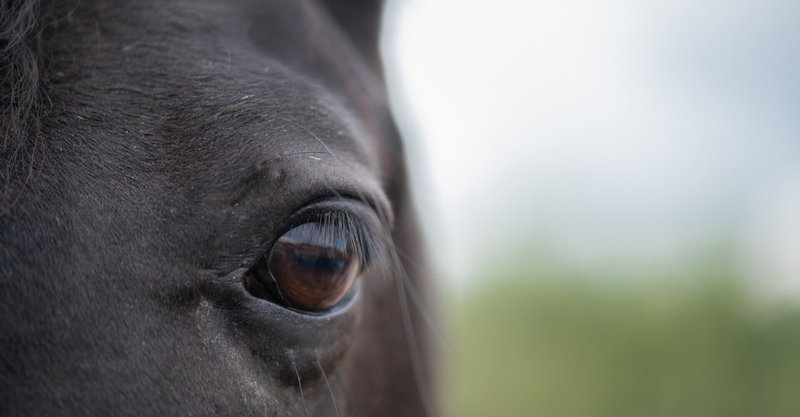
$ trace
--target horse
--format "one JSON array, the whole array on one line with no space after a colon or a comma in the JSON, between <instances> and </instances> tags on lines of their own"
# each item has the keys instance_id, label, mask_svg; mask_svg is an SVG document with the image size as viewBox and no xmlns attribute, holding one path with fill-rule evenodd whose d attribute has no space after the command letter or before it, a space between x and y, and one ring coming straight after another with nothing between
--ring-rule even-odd
<instances>
[{"instance_id":1,"label":"horse","mask_svg":"<svg viewBox=\"0 0 800 417\"><path fill-rule=\"evenodd\" d=\"M377 42L382 4L379 0L61 0L7 0L0 2L0 52L2 148L0 222L0 416L418 416L435 414L434 367L426 328L429 287L400 134L390 112Z\"/></svg>"}]
</instances>

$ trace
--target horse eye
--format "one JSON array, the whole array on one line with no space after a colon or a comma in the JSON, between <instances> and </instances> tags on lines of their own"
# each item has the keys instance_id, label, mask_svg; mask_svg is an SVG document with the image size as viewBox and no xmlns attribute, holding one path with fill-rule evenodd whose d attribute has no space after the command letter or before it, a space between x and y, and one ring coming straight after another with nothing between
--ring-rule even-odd
<instances>
[{"instance_id":1,"label":"horse eye","mask_svg":"<svg viewBox=\"0 0 800 417\"><path fill-rule=\"evenodd\" d=\"M345 298L351 290L361 268L361 262L357 247L352 234L334 224L319 222L309 222L294 227L281 236L275 243L262 264L252 270L255 279L275 298L293 308L313 312L324 311L335 306Z\"/></svg>"}]
</instances>

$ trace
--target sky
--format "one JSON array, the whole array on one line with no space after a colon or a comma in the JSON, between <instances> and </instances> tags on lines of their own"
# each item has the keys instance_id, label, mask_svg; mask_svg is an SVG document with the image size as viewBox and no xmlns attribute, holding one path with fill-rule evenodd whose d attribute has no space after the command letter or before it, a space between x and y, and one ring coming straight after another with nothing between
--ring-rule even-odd
<instances>
[{"instance_id":1,"label":"sky","mask_svg":"<svg viewBox=\"0 0 800 417\"><path fill-rule=\"evenodd\" d=\"M619 265L630 268L671 265L722 240L731 241L739 269L760 287L800 293L800 76L800 2L785 0L624 0L496 1L489 3L473 0L391 0L386 11L382 46L392 102L409 150L414 188L438 271L453 285L467 285L486 262L514 261L530 247L542 245L573 264L587 269Z\"/></svg>"}]
</instances>

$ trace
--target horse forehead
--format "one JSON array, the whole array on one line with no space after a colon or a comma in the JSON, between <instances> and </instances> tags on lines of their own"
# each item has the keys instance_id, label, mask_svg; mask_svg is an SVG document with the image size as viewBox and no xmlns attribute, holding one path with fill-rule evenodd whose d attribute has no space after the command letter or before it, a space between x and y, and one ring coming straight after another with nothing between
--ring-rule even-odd
<instances>
[{"instance_id":1,"label":"horse forehead","mask_svg":"<svg viewBox=\"0 0 800 417\"><path fill-rule=\"evenodd\" d=\"M143 2L117 2L109 0L102 2L84 17L90 21L82 22L85 42L82 56L98 55L104 44L120 48L128 57L135 57L139 64L175 65L168 70L181 72L222 67L229 76L232 69L249 72L255 76L263 76L266 72L284 69L309 81L313 81L350 100L362 111L371 106L386 110L385 89L374 68L370 67L324 8L313 2L290 0L263 0L190 1L178 0L151 3ZM127 60L126 64L136 66L137 62ZM364 118L373 114L360 114ZM98 64L94 58L92 65Z\"/></svg>"},{"instance_id":2,"label":"horse forehead","mask_svg":"<svg viewBox=\"0 0 800 417\"><path fill-rule=\"evenodd\" d=\"M64 56L81 55L96 58L79 61L67 58L78 70L56 73L68 84L76 75L85 81L69 89L86 87L86 95L101 96L91 102L95 112L108 119L107 126L133 126L150 131L145 137L148 142L165 141L169 144L191 143L192 153L186 147L174 146L173 158L197 158L197 153L214 153L220 160L231 153L219 148L234 146L264 152L263 142L271 143L263 158L272 158L278 154L306 152L325 152L364 165L372 172L385 172L387 155L393 151L394 131L385 127L390 120L380 85L344 42L322 35L320 31L336 31L316 11L297 1L269 1L259 2L234 0L221 2L174 2L154 3L147 7L142 3L107 4L85 15L95 23L84 22L76 34L79 41L65 46ZM352 62L345 66L327 65L331 62Z\"/></svg>"}]
</instances>

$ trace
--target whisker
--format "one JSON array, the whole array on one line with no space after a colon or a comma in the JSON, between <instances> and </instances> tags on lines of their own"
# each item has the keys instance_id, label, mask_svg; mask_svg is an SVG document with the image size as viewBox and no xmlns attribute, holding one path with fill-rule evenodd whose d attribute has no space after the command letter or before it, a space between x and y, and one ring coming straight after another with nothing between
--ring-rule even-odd
<instances>
[{"instance_id":1,"label":"whisker","mask_svg":"<svg viewBox=\"0 0 800 417\"><path fill-rule=\"evenodd\" d=\"M309 129L302 125L289 119L284 118L279 116L271 115L267 117L283 121L290 124L306 132L310 135L332 156L341 162L343 162L336 156L328 145L318 136Z\"/></svg>"},{"instance_id":2,"label":"whisker","mask_svg":"<svg viewBox=\"0 0 800 417\"><path fill-rule=\"evenodd\" d=\"M444 346L461 361L474 371L486 378L508 390L514 389L504 381L488 372L470 360L456 346L444 333L427 310L420 294L408 276L404 273L401 278L406 280L406 288L410 296L413 303L426 323L433 333ZM425 272L425 268L419 265L407 254L395 246L393 249L408 263L412 266Z\"/></svg>"},{"instance_id":3,"label":"whisker","mask_svg":"<svg viewBox=\"0 0 800 417\"><path fill-rule=\"evenodd\" d=\"M303 413L304 417L308 417L307 413L306 402L305 398L302 384L301 379L294 360L292 360L292 365L296 375L300 392L303 408Z\"/></svg>"},{"instance_id":4,"label":"whisker","mask_svg":"<svg viewBox=\"0 0 800 417\"><path fill-rule=\"evenodd\" d=\"M269 115L266 117L282 121L298 128L306 132L318 142L324 149L329 155L347 167L357 172L359 172L356 169L339 158L325 142L317 135L309 129L301 124L286 118L279 116L273 115ZM337 191L330 187L327 187L334 195L341 198L342 196Z\"/></svg>"},{"instance_id":5,"label":"whisker","mask_svg":"<svg viewBox=\"0 0 800 417\"><path fill-rule=\"evenodd\" d=\"M401 312L401 316L408 345L412 368L417 384L419 395L427 416L432 417L436 414L424 382L426 380L423 372L420 352L413 326L406 285L407 278L405 270L400 260L396 250L391 250L393 260L397 271L397 275L395 280Z\"/></svg>"},{"instance_id":6,"label":"whisker","mask_svg":"<svg viewBox=\"0 0 800 417\"><path fill-rule=\"evenodd\" d=\"M264 161L264 163L268 164L272 162L276 161L290 157L302 155L327 155L327 152L317 151L300 151L298 152L292 152L284 154L279 155L275 157Z\"/></svg>"},{"instance_id":7,"label":"whisker","mask_svg":"<svg viewBox=\"0 0 800 417\"><path fill-rule=\"evenodd\" d=\"M339 409L338 408L333 391L326 374L318 359L315 362L322 375L328 391L330 397L333 404L336 417L340 417Z\"/></svg>"}]
</instances>

